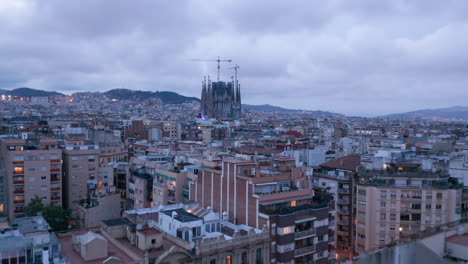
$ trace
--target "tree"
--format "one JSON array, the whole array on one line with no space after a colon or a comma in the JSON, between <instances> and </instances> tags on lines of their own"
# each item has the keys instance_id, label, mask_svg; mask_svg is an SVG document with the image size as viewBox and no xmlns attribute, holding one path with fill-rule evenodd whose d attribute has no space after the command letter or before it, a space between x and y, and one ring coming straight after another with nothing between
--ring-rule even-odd
<instances>
[{"instance_id":1,"label":"tree","mask_svg":"<svg viewBox=\"0 0 468 264\"><path fill-rule=\"evenodd\" d=\"M44 205L42 203L42 198L38 197L40 196L35 195L31 200L31 201L25 208L25 212L26 216L37 216L40 211L41 213L44 209Z\"/></svg>"},{"instance_id":2,"label":"tree","mask_svg":"<svg viewBox=\"0 0 468 264\"><path fill-rule=\"evenodd\" d=\"M25 211L27 216L36 216L41 214L50 226L53 231L60 231L68 229L68 223L70 219L70 211L62 208L62 207L56 205L52 205L44 206L42 202L42 198L36 196L32 198L30 203L25 207Z\"/></svg>"}]
</instances>

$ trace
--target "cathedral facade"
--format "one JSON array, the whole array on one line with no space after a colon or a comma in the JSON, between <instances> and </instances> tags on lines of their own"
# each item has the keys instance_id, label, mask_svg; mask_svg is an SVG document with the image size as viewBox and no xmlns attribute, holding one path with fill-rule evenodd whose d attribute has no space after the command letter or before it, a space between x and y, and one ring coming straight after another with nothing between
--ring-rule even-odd
<instances>
[{"instance_id":1,"label":"cathedral facade","mask_svg":"<svg viewBox=\"0 0 468 264\"><path fill-rule=\"evenodd\" d=\"M219 119L232 119L236 120L241 118L241 103L240 86L237 80L233 80L232 82L222 82L224 81L213 82L209 79L205 79L202 84L201 107L201 114L203 119L208 119L212 118Z\"/></svg>"}]
</instances>

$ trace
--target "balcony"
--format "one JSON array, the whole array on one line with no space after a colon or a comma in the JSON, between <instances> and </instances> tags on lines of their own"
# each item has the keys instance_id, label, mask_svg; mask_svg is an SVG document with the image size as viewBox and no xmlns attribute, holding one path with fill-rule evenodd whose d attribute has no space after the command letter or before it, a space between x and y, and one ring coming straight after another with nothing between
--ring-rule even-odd
<instances>
[{"instance_id":1,"label":"balcony","mask_svg":"<svg viewBox=\"0 0 468 264\"><path fill-rule=\"evenodd\" d=\"M24 212L24 209L20 209L22 210L15 210L14 213L17 214L24 214L25 210Z\"/></svg>"},{"instance_id":2,"label":"balcony","mask_svg":"<svg viewBox=\"0 0 468 264\"><path fill-rule=\"evenodd\" d=\"M338 225L349 225L350 224L349 220L338 220Z\"/></svg>"},{"instance_id":3,"label":"balcony","mask_svg":"<svg viewBox=\"0 0 468 264\"><path fill-rule=\"evenodd\" d=\"M14 200L14 204L24 204L25 200Z\"/></svg>"},{"instance_id":4,"label":"balcony","mask_svg":"<svg viewBox=\"0 0 468 264\"><path fill-rule=\"evenodd\" d=\"M22 190L16 190L12 193L17 194L23 194L24 193L24 189Z\"/></svg>"},{"instance_id":5,"label":"balcony","mask_svg":"<svg viewBox=\"0 0 468 264\"><path fill-rule=\"evenodd\" d=\"M24 164L24 161L13 161L13 165L14 163L15 165L18 164Z\"/></svg>"},{"instance_id":6,"label":"balcony","mask_svg":"<svg viewBox=\"0 0 468 264\"><path fill-rule=\"evenodd\" d=\"M314 229L310 229L308 230L307 230L295 232L295 240L297 240L312 236L316 234L316 230Z\"/></svg>"},{"instance_id":7,"label":"balcony","mask_svg":"<svg viewBox=\"0 0 468 264\"><path fill-rule=\"evenodd\" d=\"M338 214L343 215L349 215L349 211L345 210L338 210Z\"/></svg>"},{"instance_id":8,"label":"balcony","mask_svg":"<svg viewBox=\"0 0 468 264\"><path fill-rule=\"evenodd\" d=\"M60 197L56 196L58 197L51 197L51 200L57 201L55 200L60 200Z\"/></svg>"},{"instance_id":9,"label":"balcony","mask_svg":"<svg viewBox=\"0 0 468 264\"><path fill-rule=\"evenodd\" d=\"M344 236L349 236L349 231L346 231L337 229L336 232L337 235Z\"/></svg>"},{"instance_id":10,"label":"balcony","mask_svg":"<svg viewBox=\"0 0 468 264\"><path fill-rule=\"evenodd\" d=\"M51 159L50 162L53 163L59 163L62 161L59 159Z\"/></svg>"},{"instance_id":11,"label":"balcony","mask_svg":"<svg viewBox=\"0 0 468 264\"><path fill-rule=\"evenodd\" d=\"M51 182L59 182L60 180L60 178L51 178Z\"/></svg>"},{"instance_id":12,"label":"balcony","mask_svg":"<svg viewBox=\"0 0 468 264\"><path fill-rule=\"evenodd\" d=\"M310 246L306 247L305 247L294 250L294 257L298 257L314 253L316 249L315 245Z\"/></svg>"},{"instance_id":13,"label":"balcony","mask_svg":"<svg viewBox=\"0 0 468 264\"><path fill-rule=\"evenodd\" d=\"M349 200L339 199L338 198L337 203L343 205L348 205L349 204Z\"/></svg>"},{"instance_id":14,"label":"balcony","mask_svg":"<svg viewBox=\"0 0 468 264\"><path fill-rule=\"evenodd\" d=\"M338 189L338 193L341 194L349 194L349 189Z\"/></svg>"},{"instance_id":15,"label":"balcony","mask_svg":"<svg viewBox=\"0 0 468 264\"><path fill-rule=\"evenodd\" d=\"M60 172L60 168L51 168L50 171L53 172Z\"/></svg>"},{"instance_id":16,"label":"balcony","mask_svg":"<svg viewBox=\"0 0 468 264\"><path fill-rule=\"evenodd\" d=\"M59 191L60 189L60 187L52 187L51 190L54 191Z\"/></svg>"},{"instance_id":17,"label":"balcony","mask_svg":"<svg viewBox=\"0 0 468 264\"><path fill-rule=\"evenodd\" d=\"M15 180L14 179L13 184L24 184L24 180Z\"/></svg>"}]
</instances>

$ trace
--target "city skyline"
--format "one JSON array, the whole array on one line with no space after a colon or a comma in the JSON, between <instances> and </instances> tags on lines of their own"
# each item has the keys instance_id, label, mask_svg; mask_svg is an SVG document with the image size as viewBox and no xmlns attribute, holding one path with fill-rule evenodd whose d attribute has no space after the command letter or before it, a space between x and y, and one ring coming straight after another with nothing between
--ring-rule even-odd
<instances>
[{"instance_id":1,"label":"city skyline","mask_svg":"<svg viewBox=\"0 0 468 264\"><path fill-rule=\"evenodd\" d=\"M200 1L184 1L178 5L145 1L136 5L123 1L87 1L76 3L21 1L2 1L0 8L3 38L0 42L0 52L5 59L0 64L0 89L24 87L69 93L81 91L105 91L119 87L127 87L134 90L171 91L187 96L199 96L200 79L205 75L216 76L216 64L209 62L191 62L190 59L214 59L218 56L234 61L221 66L221 78L227 82L234 73L227 68L240 64L239 77L243 84L242 91L245 104L270 104L287 108L329 111L351 115L356 114L378 115L411 111L421 109L466 105L464 66L465 56L463 50L468 41L463 37L468 29L465 3L439 3L435 1L390 2L375 4L370 1L360 1L351 5L341 1L334 1L324 4L314 4L304 1L289 3L226 1L208 4Z\"/></svg>"}]
</instances>

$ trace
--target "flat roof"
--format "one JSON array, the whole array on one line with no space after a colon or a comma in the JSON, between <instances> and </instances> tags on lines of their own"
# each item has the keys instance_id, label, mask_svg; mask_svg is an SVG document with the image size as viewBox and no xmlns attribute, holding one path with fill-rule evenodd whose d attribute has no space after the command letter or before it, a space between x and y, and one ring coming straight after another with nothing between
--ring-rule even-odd
<instances>
[{"instance_id":1,"label":"flat roof","mask_svg":"<svg viewBox=\"0 0 468 264\"><path fill-rule=\"evenodd\" d=\"M190 222L195 221L203 219L193 214L189 213L183 209L182 208L178 208L178 209L162 211L162 213L166 214L167 216L172 217L172 213L175 212L178 214L173 218L181 222Z\"/></svg>"}]
</instances>

